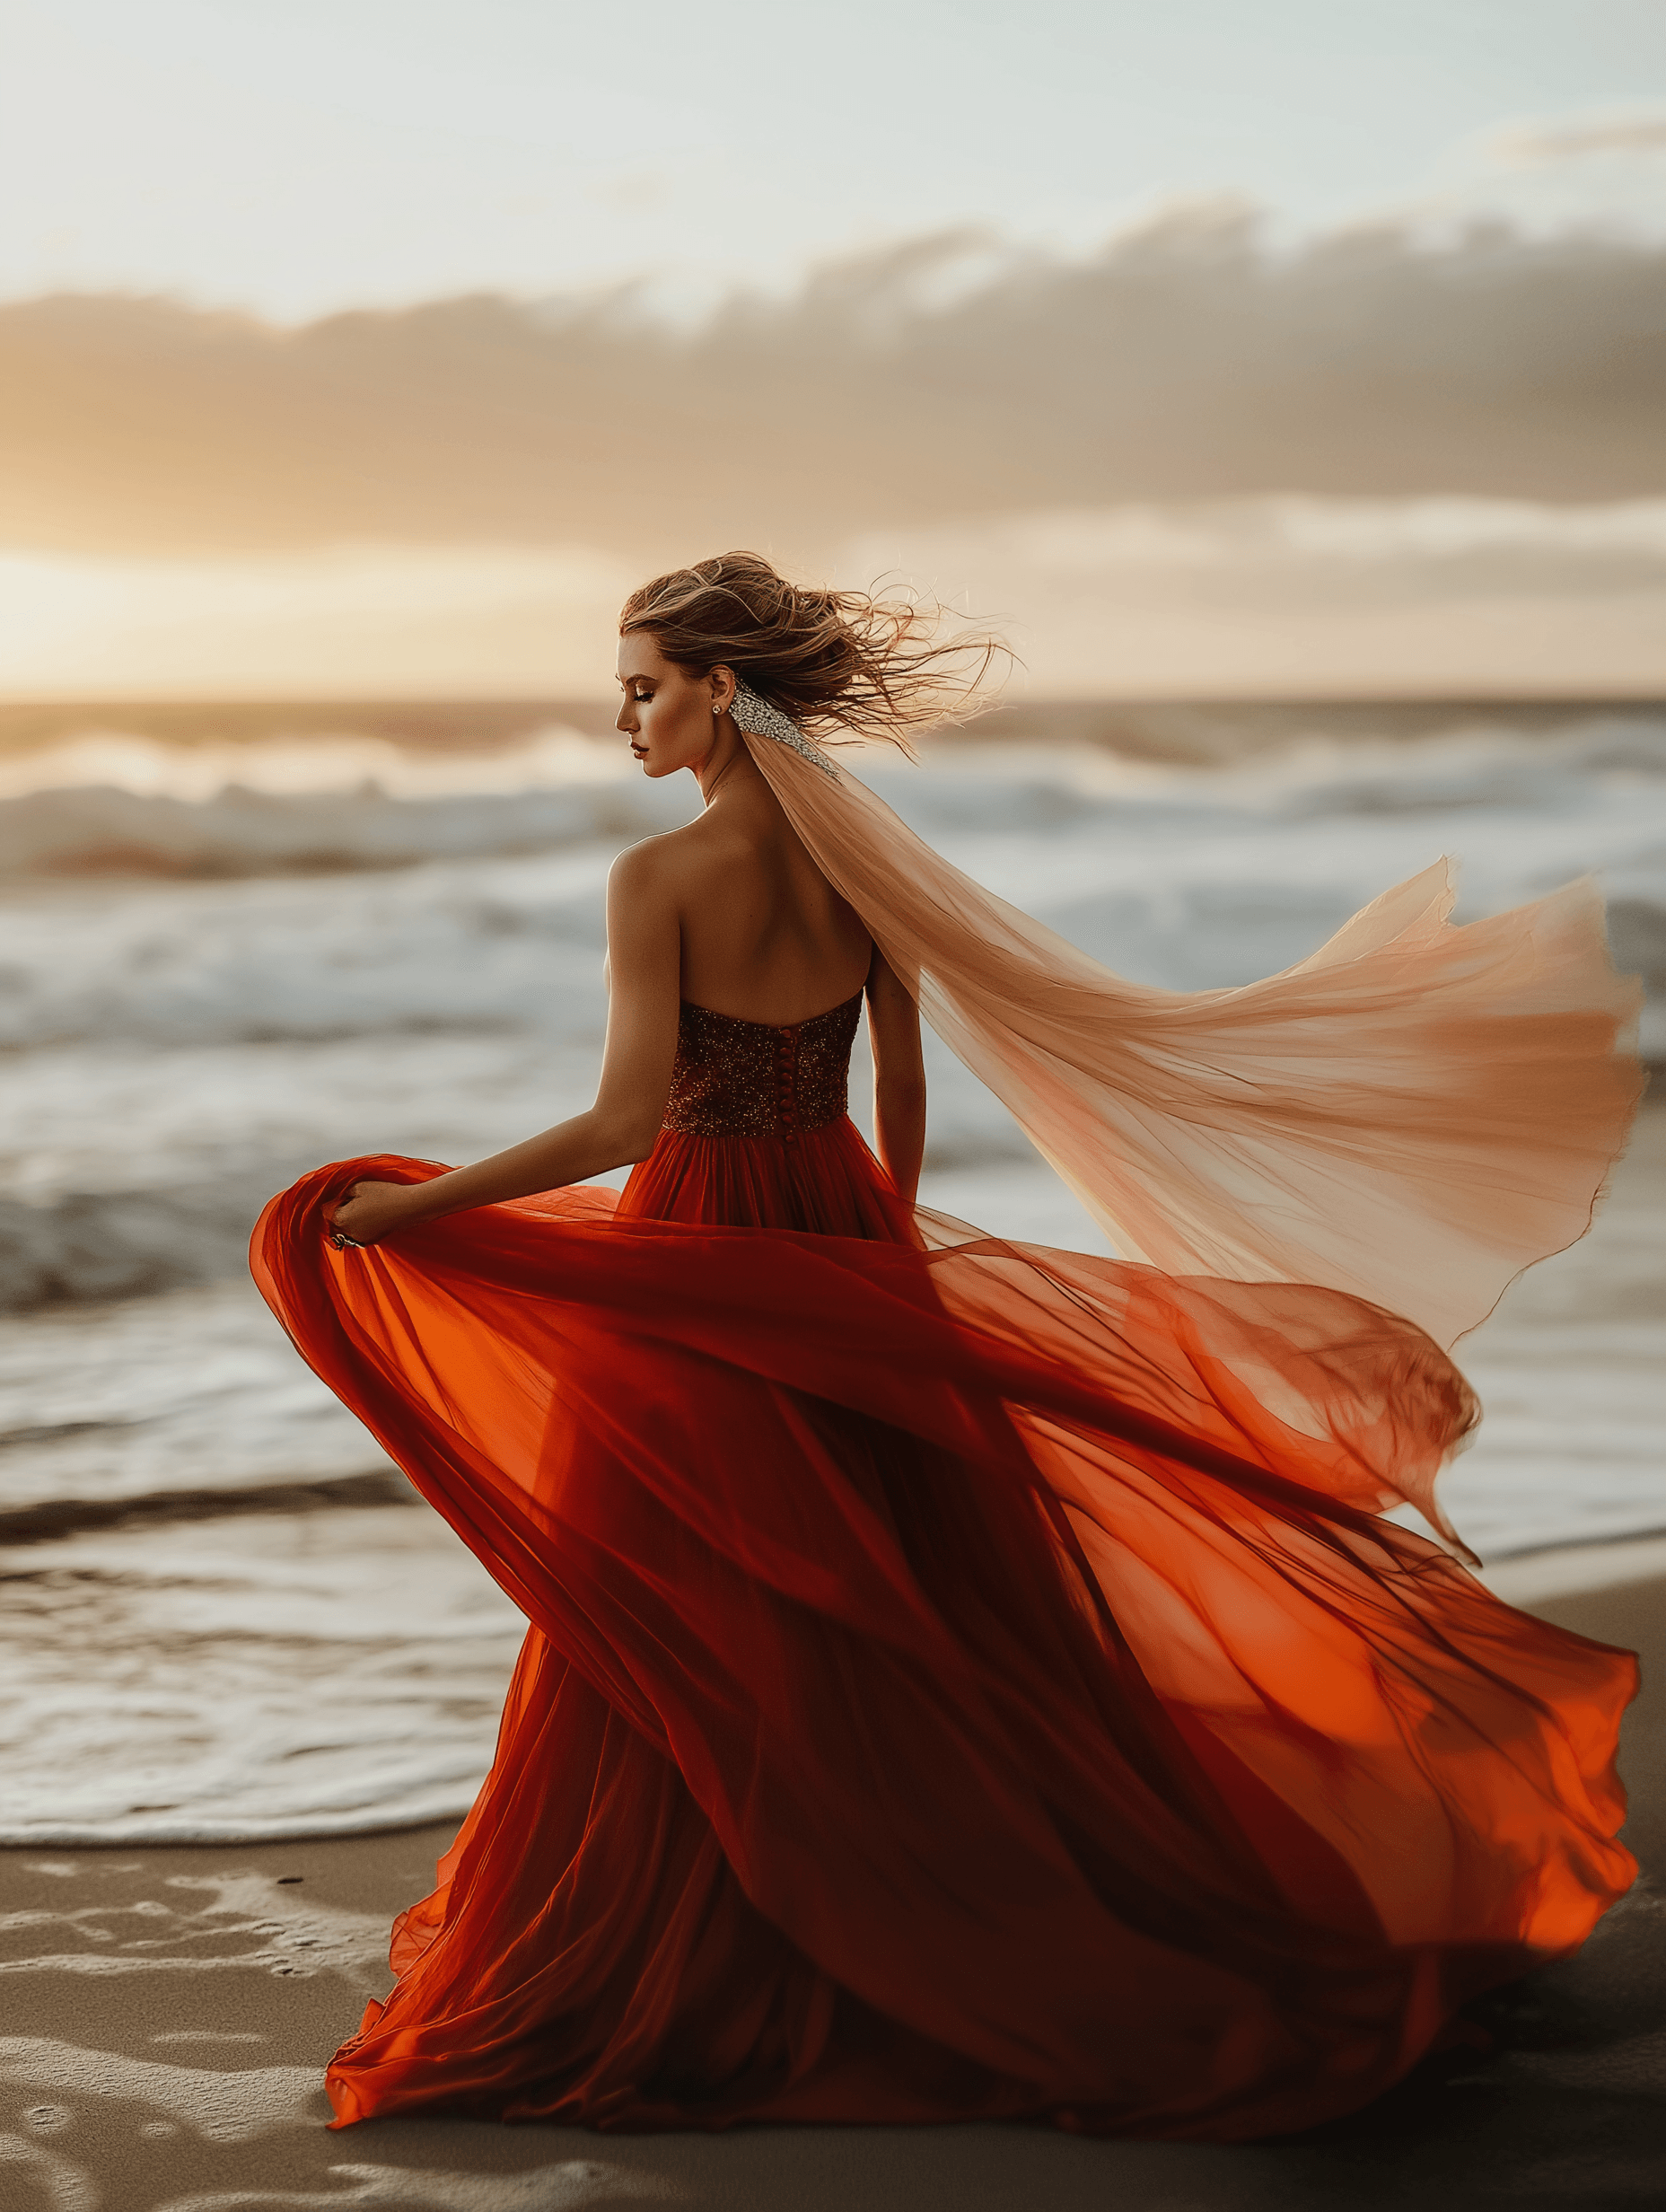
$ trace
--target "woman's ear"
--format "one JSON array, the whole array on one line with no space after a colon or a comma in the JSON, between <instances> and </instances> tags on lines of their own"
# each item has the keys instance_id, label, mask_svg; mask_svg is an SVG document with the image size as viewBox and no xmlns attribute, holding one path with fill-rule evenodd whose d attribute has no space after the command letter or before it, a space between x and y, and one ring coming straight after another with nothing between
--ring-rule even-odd
<instances>
[{"instance_id":1,"label":"woman's ear","mask_svg":"<svg viewBox=\"0 0 1666 2212\"><path fill-rule=\"evenodd\" d=\"M709 679L712 689L712 710L715 716L727 712L732 702L737 689L733 672L725 665L721 665L712 671Z\"/></svg>"}]
</instances>

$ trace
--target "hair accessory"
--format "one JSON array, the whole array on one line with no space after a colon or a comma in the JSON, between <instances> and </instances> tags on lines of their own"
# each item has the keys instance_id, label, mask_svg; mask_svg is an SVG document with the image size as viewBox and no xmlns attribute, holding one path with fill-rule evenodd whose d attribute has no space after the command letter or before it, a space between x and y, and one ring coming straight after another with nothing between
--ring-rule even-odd
<instances>
[{"instance_id":1,"label":"hair accessory","mask_svg":"<svg viewBox=\"0 0 1666 2212\"><path fill-rule=\"evenodd\" d=\"M837 780L839 772L835 763L825 756L784 713L738 680L731 710L738 728L768 738L787 747L815 768Z\"/></svg>"}]
</instances>

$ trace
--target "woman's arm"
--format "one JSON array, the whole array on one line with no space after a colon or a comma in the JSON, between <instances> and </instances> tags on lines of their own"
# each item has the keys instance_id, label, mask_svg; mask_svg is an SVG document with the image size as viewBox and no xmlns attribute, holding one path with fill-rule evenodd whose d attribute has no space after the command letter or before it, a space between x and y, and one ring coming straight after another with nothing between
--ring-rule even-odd
<instances>
[{"instance_id":1,"label":"woman's arm","mask_svg":"<svg viewBox=\"0 0 1666 2212\"><path fill-rule=\"evenodd\" d=\"M668 1095L677 1040L681 938L676 905L654 864L650 843L620 856L609 874L608 898L609 1007L602 1067L595 1102L589 1110L501 1154L415 1186L360 1181L329 1217L332 1229L361 1244L373 1243L400 1226L570 1184L644 1158L656 1139Z\"/></svg>"},{"instance_id":2,"label":"woman's arm","mask_svg":"<svg viewBox=\"0 0 1666 2212\"><path fill-rule=\"evenodd\" d=\"M876 948L866 988L870 1037L874 1066L874 1115L878 1155L897 1191L911 1205L916 1199L925 1137L926 1095L917 1005Z\"/></svg>"}]
</instances>

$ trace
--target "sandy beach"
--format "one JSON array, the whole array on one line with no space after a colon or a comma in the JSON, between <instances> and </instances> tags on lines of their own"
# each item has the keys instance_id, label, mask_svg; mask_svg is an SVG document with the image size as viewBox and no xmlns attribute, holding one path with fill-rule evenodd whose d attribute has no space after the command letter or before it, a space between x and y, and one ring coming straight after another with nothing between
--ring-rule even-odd
<instances>
[{"instance_id":1,"label":"sandy beach","mask_svg":"<svg viewBox=\"0 0 1666 2212\"><path fill-rule=\"evenodd\" d=\"M1645 1689L1628 1722L1622 1760L1634 1806L1627 1833L1645 1876L1576 1958L1545 1970L1473 2008L1473 2042L1428 2060L1369 2111L1300 2140L1238 2147L1087 2141L1034 2128L748 2129L727 2136L601 2137L579 2130L440 2120L386 2121L330 2133L320 2069L388 1978L383 1954L391 1914L425 1889L450 1825L374 1836L258 1846L9 1852L0 1856L4 1938L0 2199L25 2212L261 2212L264 2207L377 2207L377 2212L550 2212L595 2205L662 2204L716 2212L989 2212L1034 2205L1067 2212L1114 2204L1157 2212L1365 2206L1577 2207L1597 2212L1659 2203L1666 2184L1666 1540L1645 1540L1513 1561L1489 1576L1503 1595L1579 1632L1642 1651Z\"/></svg>"}]
</instances>

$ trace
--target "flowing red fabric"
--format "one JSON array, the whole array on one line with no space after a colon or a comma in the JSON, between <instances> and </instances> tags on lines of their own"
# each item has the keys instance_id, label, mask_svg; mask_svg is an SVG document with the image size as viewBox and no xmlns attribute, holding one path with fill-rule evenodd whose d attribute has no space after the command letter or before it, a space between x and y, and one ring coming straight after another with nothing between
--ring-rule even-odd
<instances>
[{"instance_id":1,"label":"flowing red fabric","mask_svg":"<svg viewBox=\"0 0 1666 2212\"><path fill-rule=\"evenodd\" d=\"M329 2069L338 2123L416 2108L633 2128L1033 2117L1103 2132L1230 2139L1300 2129L1361 2105L1405 2072L1467 1997L1576 1945L1633 1876L1611 1760L1632 1660L1508 1610L1441 1549L1379 1516L1400 1497L1431 1501L1434 1473L1476 1414L1463 1380L1420 1329L1339 1290L1198 1278L1002 1242L903 1206L847 1119L790 1139L664 1135L622 1195L580 1188L448 1217L359 1252L327 1242L323 1209L356 1179L421 1180L434 1167L381 1157L320 1169L270 1204L254 1235L255 1275L297 1344L530 1618L492 1770L430 1896L395 1926L396 1984Z\"/></svg>"}]
</instances>

